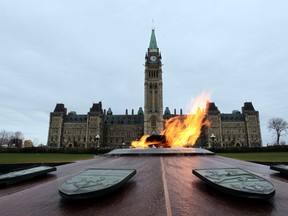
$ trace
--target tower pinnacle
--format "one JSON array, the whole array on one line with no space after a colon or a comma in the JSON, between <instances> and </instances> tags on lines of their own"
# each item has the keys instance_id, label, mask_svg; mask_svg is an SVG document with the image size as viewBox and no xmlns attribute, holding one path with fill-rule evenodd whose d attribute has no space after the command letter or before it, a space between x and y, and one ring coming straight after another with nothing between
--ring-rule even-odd
<instances>
[{"instance_id":1,"label":"tower pinnacle","mask_svg":"<svg viewBox=\"0 0 288 216\"><path fill-rule=\"evenodd\" d=\"M157 51L158 48L155 34L155 30L153 27L150 40L149 51Z\"/></svg>"}]
</instances>

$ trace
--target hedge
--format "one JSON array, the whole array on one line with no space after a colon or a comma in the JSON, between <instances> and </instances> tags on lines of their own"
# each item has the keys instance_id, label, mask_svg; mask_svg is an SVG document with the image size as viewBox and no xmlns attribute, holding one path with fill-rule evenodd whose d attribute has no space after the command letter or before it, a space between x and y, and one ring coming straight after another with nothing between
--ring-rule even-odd
<instances>
[{"instance_id":1,"label":"hedge","mask_svg":"<svg viewBox=\"0 0 288 216\"><path fill-rule=\"evenodd\" d=\"M97 148L85 148L81 147L67 148L59 148L39 147L27 147L25 148L0 148L0 153L57 153L76 154L104 154L109 152L114 149L109 147Z\"/></svg>"},{"instance_id":2,"label":"hedge","mask_svg":"<svg viewBox=\"0 0 288 216\"><path fill-rule=\"evenodd\" d=\"M217 153L239 153L256 152L288 152L288 145L272 145L274 146L256 147L238 147L220 148L210 148L211 151Z\"/></svg>"}]
</instances>

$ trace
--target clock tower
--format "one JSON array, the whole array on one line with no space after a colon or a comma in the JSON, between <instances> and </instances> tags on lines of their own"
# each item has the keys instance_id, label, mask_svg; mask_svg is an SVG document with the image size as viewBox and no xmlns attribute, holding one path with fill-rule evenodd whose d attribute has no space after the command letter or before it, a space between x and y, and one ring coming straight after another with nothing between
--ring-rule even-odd
<instances>
[{"instance_id":1,"label":"clock tower","mask_svg":"<svg viewBox=\"0 0 288 216\"><path fill-rule=\"evenodd\" d=\"M144 135L160 134L163 129L163 94L162 71L162 59L161 54L157 45L155 32L154 28L152 31L149 48L145 56L145 70L144 93Z\"/></svg>"}]
</instances>

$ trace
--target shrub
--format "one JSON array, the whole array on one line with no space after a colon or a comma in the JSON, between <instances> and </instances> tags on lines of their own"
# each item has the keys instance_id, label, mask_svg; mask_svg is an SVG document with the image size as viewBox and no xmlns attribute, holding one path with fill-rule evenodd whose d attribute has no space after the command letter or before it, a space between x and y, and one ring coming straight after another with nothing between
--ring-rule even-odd
<instances>
[{"instance_id":1,"label":"shrub","mask_svg":"<svg viewBox=\"0 0 288 216\"><path fill-rule=\"evenodd\" d=\"M211 151L217 153L239 153L256 152L287 152L288 150L288 146L286 145L274 145L274 146L256 147L238 147L220 148L210 148Z\"/></svg>"},{"instance_id":2,"label":"shrub","mask_svg":"<svg viewBox=\"0 0 288 216\"><path fill-rule=\"evenodd\" d=\"M73 148L59 148L39 147L27 147L25 148L0 148L0 153L57 153L76 154L104 154L109 152L115 148L108 147L92 148L75 147Z\"/></svg>"}]
</instances>

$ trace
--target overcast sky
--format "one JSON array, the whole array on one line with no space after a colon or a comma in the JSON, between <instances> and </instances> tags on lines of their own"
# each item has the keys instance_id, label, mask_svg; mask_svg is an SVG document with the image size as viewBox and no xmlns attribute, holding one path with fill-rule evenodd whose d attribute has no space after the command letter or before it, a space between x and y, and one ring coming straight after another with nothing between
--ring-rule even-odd
<instances>
[{"instance_id":1,"label":"overcast sky","mask_svg":"<svg viewBox=\"0 0 288 216\"><path fill-rule=\"evenodd\" d=\"M204 91L211 93L211 101L216 103L221 113L230 113L234 110L240 110L245 102L252 102L255 109L259 110L263 144L271 143L275 138L267 129L267 122L270 118L279 117L288 121L287 79L288 65L288 0L193 0L179 1L125 0L118 1L72 0L0 0L0 130L13 131L21 131L26 139L31 139L43 144L47 143L49 116L57 103L64 103L68 111L75 111L79 114L87 114L92 104L101 101L104 109L111 107L114 114L125 114L125 109L138 111L139 107L144 107L144 58L149 44L152 26L154 27L158 46L162 54L164 107L169 107L171 112L176 108L178 114L181 107L185 113L190 102Z\"/></svg>"}]
</instances>

